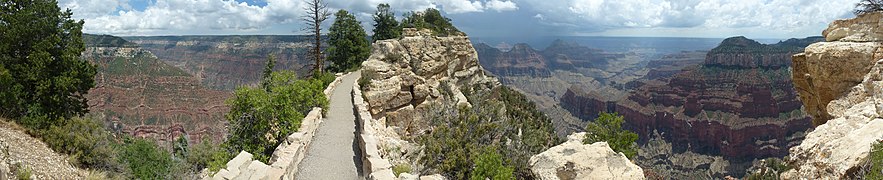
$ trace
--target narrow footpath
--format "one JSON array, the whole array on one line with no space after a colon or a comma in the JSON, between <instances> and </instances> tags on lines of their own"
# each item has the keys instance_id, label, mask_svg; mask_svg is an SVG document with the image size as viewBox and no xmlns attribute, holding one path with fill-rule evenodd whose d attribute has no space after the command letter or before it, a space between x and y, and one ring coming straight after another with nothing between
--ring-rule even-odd
<instances>
[{"instance_id":1,"label":"narrow footpath","mask_svg":"<svg viewBox=\"0 0 883 180\"><path fill-rule=\"evenodd\" d=\"M356 119L351 95L353 84L361 75L358 71L344 77L339 85L333 92L329 100L330 104L326 116L318 129L312 142L308 147L304 160L300 163L298 173L295 179L302 180L348 180L363 179L361 175L361 155L356 137Z\"/></svg>"}]
</instances>

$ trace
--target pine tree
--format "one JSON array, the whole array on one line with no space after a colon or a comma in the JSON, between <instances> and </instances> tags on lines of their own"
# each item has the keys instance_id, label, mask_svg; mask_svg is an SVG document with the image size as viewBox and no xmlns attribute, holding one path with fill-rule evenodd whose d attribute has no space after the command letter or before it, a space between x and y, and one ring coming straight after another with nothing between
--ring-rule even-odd
<instances>
[{"instance_id":1,"label":"pine tree","mask_svg":"<svg viewBox=\"0 0 883 180\"><path fill-rule=\"evenodd\" d=\"M372 36L373 42L380 40L399 38L401 34L401 28L395 18L395 15L392 11L391 13L389 4L383 4L377 5L377 11L373 16L375 24L374 25L374 35Z\"/></svg>"},{"instance_id":2,"label":"pine tree","mask_svg":"<svg viewBox=\"0 0 883 180\"><path fill-rule=\"evenodd\" d=\"M340 10L335 14L336 18L330 29L328 36L330 45L327 51L329 55L328 58L333 64L329 67L331 71L340 72L356 67L358 67L361 62L368 58L370 49L366 34L359 21L351 14L345 10Z\"/></svg>"},{"instance_id":3,"label":"pine tree","mask_svg":"<svg viewBox=\"0 0 883 180\"><path fill-rule=\"evenodd\" d=\"M82 27L84 22L71 19L71 10L61 11L55 0L4 0L0 5L0 115L10 118L29 117L39 118L21 118L22 124L32 128L44 129L55 123L56 119L68 118L85 114L88 110L87 100L85 95L95 84L93 79L96 73L96 67L79 56L85 49L82 37Z\"/></svg>"}]
</instances>

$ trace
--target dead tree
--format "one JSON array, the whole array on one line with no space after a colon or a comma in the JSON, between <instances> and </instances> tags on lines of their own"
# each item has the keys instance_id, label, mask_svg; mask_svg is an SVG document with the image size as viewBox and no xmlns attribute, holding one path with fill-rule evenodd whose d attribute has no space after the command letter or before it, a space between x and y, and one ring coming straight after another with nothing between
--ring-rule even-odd
<instances>
[{"instance_id":1,"label":"dead tree","mask_svg":"<svg viewBox=\"0 0 883 180\"><path fill-rule=\"evenodd\" d=\"M321 47L321 28L322 22L326 20L330 14L329 13L327 8L327 4L322 0L305 0L307 5L304 10L308 13L301 18L304 20L307 26L305 30L306 30L315 36L313 47L311 51L311 56L315 61L314 74L323 72L323 63Z\"/></svg>"},{"instance_id":2,"label":"dead tree","mask_svg":"<svg viewBox=\"0 0 883 180\"><path fill-rule=\"evenodd\" d=\"M855 8L853 12L857 15L860 15L873 12L883 12L883 0L862 0L858 3L857 3Z\"/></svg>"}]
</instances>

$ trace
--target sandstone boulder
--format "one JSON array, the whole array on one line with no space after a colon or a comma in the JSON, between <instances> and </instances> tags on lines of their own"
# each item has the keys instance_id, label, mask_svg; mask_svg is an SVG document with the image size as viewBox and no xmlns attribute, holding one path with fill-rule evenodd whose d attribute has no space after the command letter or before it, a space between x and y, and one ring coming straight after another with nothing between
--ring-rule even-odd
<instances>
[{"instance_id":1,"label":"sandstone boulder","mask_svg":"<svg viewBox=\"0 0 883 180\"><path fill-rule=\"evenodd\" d=\"M824 33L830 42L813 44L804 53L793 56L794 66L793 74L795 86L806 106L808 113L812 114L817 127L807 135L801 144L790 149L790 154L787 163L794 168L782 174L783 179L843 179L848 178L858 171L860 165L868 158L872 144L883 140L883 63L880 42L870 42L881 40L883 29L879 21L883 14L879 13L871 13L852 19L834 21Z\"/></svg>"},{"instance_id":2,"label":"sandstone boulder","mask_svg":"<svg viewBox=\"0 0 883 180\"><path fill-rule=\"evenodd\" d=\"M876 61L882 57L881 43L871 42L823 42L813 44L807 47L804 52L793 56L793 66L792 77L795 87L801 99L805 106L807 113L813 116L813 123L817 126L832 118L828 109L828 103L843 94L847 92L854 86L862 82L864 75L868 73Z\"/></svg>"},{"instance_id":3,"label":"sandstone boulder","mask_svg":"<svg viewBox=\"0 0 883 180\"><path fill-rule=\"evenodd\" d=\"M599 142L591 144L582 144L586 133L575 133L567 137L569 141L553 147L541 153L530 158L529 165L531 170L538 179L550 180L563 179L644 179L643 170L628 159L621 153L614 152L606 142Z\"/></svg>"}]
</instances>

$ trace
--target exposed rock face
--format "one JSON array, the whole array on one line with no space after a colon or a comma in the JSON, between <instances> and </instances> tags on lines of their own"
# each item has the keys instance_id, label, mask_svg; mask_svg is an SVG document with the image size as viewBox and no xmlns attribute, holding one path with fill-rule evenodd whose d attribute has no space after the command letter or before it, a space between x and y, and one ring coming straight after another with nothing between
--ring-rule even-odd
<instances>
[{"instance_id":1,"label":"exposed rock face","mask_svg":"<svg viewBox=\"0 0 883 180\"><path fill-rule=\"evenodd\" d=\"M501 85L496 79L485 75L484 70L479 66L477 54L467 36L457 36L441 37L433 36L428 30L420 31L405 28L408 32L404 38L374 42L372 55L362 65L362 81L371 83L362 87L371 112L374 117L384 117L387 125L399 128L398 133L405 136L421 131L428 127L428 122L421 121L420 112L424 112L437 100L447 92L458 101L458 105L469 105L468 101L460 89L485 88L489 89Z\"/></svg>"},{"instance_id":2,"label":"exposed rock face","mask_svg":"<svg viewBox=\"0 0 883 180\"><path fill-rule=\"evenodd\" d=\"M208 89L202 86L198 79L183 71L161 61L149 51L138 47L118 37L86 35L88 47L81 57L90 61L98 66L96 78L96 87L90 90L87 96L91 113L104 120L116 132L154 139L161 143L170 142L186 134L191 142L199 142L206 137L211 138L217 142L223 137L225 131L223 114L229 110L223 102L230 94L226 92Z\"/></svg>"},{"instance_id":3,"label":"exposed rock face","mask_svg":"<svg viewBox=\"0 0 883 180\"><path fill-rule=\"evenodd\" d=\"M673 75L660 74L636 84L630 94L620 99L611 99L587 94L578 89L571 88L561 100L562 106L578 117L593 119L600 112L617 112L625 117L626 121L623 127L637 133L640 137L639 142L646 143L654 131L658 131L666 141L671 143L675 152L689 151L704 155L721 156L734 164L747 163L754 159L761 159L771 157L782 157L788 154L788 149L801 141L805 131L811 127L810 118L803 112L789 75L787 54L796 53L800 45L822 40L818 37L798 40L794 39L771 45L764 45L742 37L725 39L721 45L708 53L703 64L683 69ZM726 175L740 176L744 170L732 169Z\"/></svg>"},{"instance_id":4,"label":"exposed rock face","mask_svg":"<svg viewBox=\"0 0 883 180\"><path fill-rule=\"evenodd\" d=\"M807 48L805 52L793 56L795 86L798 90L817 126L815 130L809 133L800 145L792 148L787 163L795 168L781 175L786 179L843 179L851 176L858 171L858 167L868 156L872 144L883 140L883 60L883 50L881 50L881 26L880 22L883 13L869 13L853 19L835 21L823 33L829 42L816 43Z\"/></svg>"},{"instance_id":5,"label":"exposed rock face","mask_svg":"<svg viewBox=\"0 0 883 180\"><path fill-rule=\"evenodd\" d=\"M531 156L529 164L531 170L538 179L548 180L569 179L644 179L644 173L642 169L633 163L622 154L613 151L606 142L599 142L591 144L585 144L582 142L585 137L585 133L575 133L567 137L568 141L559 145L552 147L546 151L532 157Z\"/></svg>"}]
</instances>

